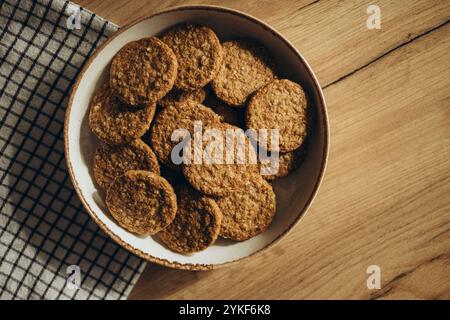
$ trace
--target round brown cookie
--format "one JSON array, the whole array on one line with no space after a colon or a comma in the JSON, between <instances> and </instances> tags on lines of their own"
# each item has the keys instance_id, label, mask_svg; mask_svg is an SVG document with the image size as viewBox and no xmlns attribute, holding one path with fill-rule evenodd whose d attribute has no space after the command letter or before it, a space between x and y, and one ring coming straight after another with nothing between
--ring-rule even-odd
<instances>
[{"instance_id":1,"label":"round brown cookie","mask_svg":"<svg viewBox=\"0 0 450 320\"><path fill-rule=\"evenodd\" d=\"M112 60L110 72L110 83L113 90L124 102L132 106L146 105L155 103L169 92L173 87L177 74L178 63L174 53L169 47L160 40L155 37L139 39L129 43L119 50Z\"/></svg>"},{"instance_id":2,"label":"round brown cookie","mask_svg":"<svg viewBox=\"0 0 450 320\"><path fill-rule=\"evenodd\" d=\"M181 137L176 141L172 141L171 138L174 131L178 129L186 129L193 135L194 121L201 121L203 126L213 123L219 123L222 119L210 109L201 104L189 100L181 103L176 106L169 106L161 111L156 117L152 127L150 139L152 147L159 160L164 163L173 167L174 165L171 159L171 155L172 149L182 141Z\"/></svg>"},{"instance_id":3,"label":"round brown cookie","mask_svg":"<svg viewBox=\"0 0 450 320\"><path fill-rule=\"evenodd\" d=\"M263 178L270 181L286 176L300 166L304 159L306 154L306 144L304 143L301 147L293 151L278 154L278 170L274 164L271 167L271 162L269 157L263 160L260 160L259 167L260 165L260 172ZM273 156L277 153L269 155ZM277 160L272 158L274 162Z\"/></svg>"},{"instance_id":4,"label":"round brown cookie","mask_svg":"<svg viewBox=\"0 0 450 320\"><path fill-rule=\"evenodd\" d=\"M148 171L138 170L131 170L116 178L107 190L106 201L107 206L114 218L120 226L131 232L142 235L151 235L155 234L169 225L175 217L177 209L176 196L172 187L166 180L158 175Z\"/></svg>"},{"instance_id":5,"label":"round brown cookie","mask_svg":"<svg viewBox=\"0 0 450 320\"><path fill-rule=\"evenodd\" d=\"M203 87L211 81L216 75L220 67L222 60L222 50L219 39L213 31L208 27L191 24L181 24L172 28L163 34L161 40L169 46L175 54L178 62L178 75L175 83L175 87L181 90L190 91L197 90Z\"/></svg>"},{"instance_id":6,"label":"round brown cookie","mask_svg":"<svg viewBox=\"0 0 450 320\"><path fill-rule=\"evenodd\" d=\"M242 176L248 172L257 172L257 160L256 152L243 130L234 126L223 123L206 126L203 135L203 145L195 142L191 140L191 152L190 163L183 163L183 174L191 185L199 191L207 195L214 196L225 196L231 193L241 185L242 181ZM211 129L215 129L219 137L213 136L208 136L208 133L212 133ZM196 153L203 156L195 158ZM233 142L232 145L227 144L227 141ZM238 146L243 146L243 148L238 148Z\"/></svg>"},{"instance_id":7,"label":"round brown cookie","mask_svg":"<svg viewBox=\"0 0 450 320\"><path fill-rule=\"evenodd\" d=\"M158 101L158 105L163 108L172 105L176 105L181 102L185 101L189 99L193 101L198 103L202 103L205 99L206 93L205 89L201 88L201 89L193 91L181 91L176 89L172 89L168 94Z\"/></svg>"},{"instance_id":8,"label":"round brown cookie","mask_svg":"<svg viewBox=\"0 0 450 320\"><path fill-rule=\"evenodd\" d=\"M307 129L307 99L302 87L298 84L288 80L284 79L282 80L275 80L259 90L252 96L248 104L246 116L246 127L257 131L261 129L278 129L279 135L279 152L286 152L292 151L300 147L306 137ZM272 147L272 144L265 141L259 140L259 144L271 151L278 151Z\"/></svg>"},{"instance_id":9,"label":"round brown cookie","mask_svg":"<svg viewBox=\"0 0 450 320\"><path fill-rule=\"evenodd\" d=\"M153 118L156 108L154 104L141 108L135 108L131 109L113 94L108 83L97 89L90 107L89 121L89 125L94 134L105 143L118 145L128 143L142 136L148 129Z\"/></svg>"},{"instance_id":10,"label":"round brown cookie","mask_svg":"<svg viewBox=\"0 0 450 320\"><path fill-rule=\"evenodd\" d=\"M224 54L223 62L217 76L213 79L212 84L213 90L217 96L231 106L242 107L251 94L275 78L275 70L272 59L268 51L261 45L252 41L246 40L225 41L222 45Z\"/></svg>"},{"instance_id":11,"label":"round brown cookie","mask_svg":"<svg viewBox=\"0 0 450 320\"><path fill-rule=\"evenodd\" d=\"M175 218L172 223L159 234L161 241L172 250L182 253L191 253L203 250L214 243L219 234L222 218L222 214L218 207L216 202L211 198L200 194L191 188L186 186L176 188L178 210Z\"/></svg>"},{"instance_id":12,"label":"round brown cookie","mask_svg":"<svg viewBox=\"0 0 450 320\"><path fill-rule=\"evenodd\" d=\"M272 221L276 211L276 198L271 185L258 174L252 174L245 177L243 186L226 197L218 198L217 203L223 215L222 224L220 234L222 237L240 241L248 239L266 230Z\"/></svg>"},{"instance_id":13,"label":"round brown cookie","mask_svg":"<svg viewBox=\"0 0 450 320\"><path fill-rule=\"evenodd\" d=\"M94 156L93 167L93 172L95 180L100 187L106 190L114 179L119 176L130 170L144 170L152 172L156 174L160 174L160 169L158 161L152 149L140 139L136 139L129 144L120 146L113 146L105 144L100 144L97 148Z\"/></svg>"}]
</instances>

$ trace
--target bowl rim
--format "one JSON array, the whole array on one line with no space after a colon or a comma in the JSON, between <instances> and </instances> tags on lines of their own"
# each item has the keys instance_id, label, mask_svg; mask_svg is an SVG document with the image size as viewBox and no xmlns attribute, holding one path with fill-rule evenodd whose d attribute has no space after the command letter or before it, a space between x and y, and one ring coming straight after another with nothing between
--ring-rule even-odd
<instances>
[{"instance_id":1,"label":"bowl rim","mask_svg":"<svg viewBox=\"0 0 450 320\"><path fill-rule=\"evenodd\" d=\"M87 212L100 228L111 238L118 244L134 254L148 261L167 267L185 270L211 270L241 262L264 252L271 248L287 235L299 222L305 215L317 194L323 179L328 160L329 150L329 123L326 103L322 89L318 80L307 61L292 43L280 33L263 21L249 14L238 10L216 5L182 5L168 8L134 20L120 28L100 45L88 59L81 70L71 90L70 96L66 110L64 126L64 143L66 163L69 174L76 193ZM291 224L273 240L262 248L244 257L234 260L217 264L181 263L175 261L171 261L153 256L136 248L110 230L103 221L99 218L86 201L75 177L74 172L69 155L69 140L68 131L72 106L74 101L74 97L83 76L86 71L100 52L113 40L118 36L135 25L145 20L164 14L177 11L187 11L190 10L201 10L223 12L241 17L249 20L261 26L283 42L298 58L313 81L319 95L320 105L320 111L323 116L320 125L324 131L324 136L323 155L318 178L315 182L312 193Z\"/></svg>"}]
</instances>

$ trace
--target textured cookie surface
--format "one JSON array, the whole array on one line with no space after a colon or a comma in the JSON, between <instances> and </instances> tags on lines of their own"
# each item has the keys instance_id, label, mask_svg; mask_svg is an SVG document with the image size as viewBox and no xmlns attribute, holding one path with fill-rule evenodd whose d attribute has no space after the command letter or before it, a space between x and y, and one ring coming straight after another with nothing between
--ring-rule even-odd
<instances>
[{"instance_id":1,"label":"textured cookie surface","mask_svg":"<svg viewBox=\"0 0 450 320\"><path fill-rule=\"evenodd\" d=\"M96 150L93 163L93 171L94 177L98 185L105 190L106 190L114 179L119 176L130 170L144 170L152 172L156 174L160 174L160 168L156 156L149 146L145 144L142 140L138 139L128 144L120 146L115 146L104 144L100 144Z\"/></svg>"},{"instance_id":2,"label":"textured cookie surface","mask_svg":"<svg viewBox=\"0 0 450 320\"><path fill-rule=\"evenodd\" d=\"M222 237L240 241L248 239L266 230L273 219L276 209L276 202L275 195L270 184L257 174L251 174L245 180L245 184L238 190L226 197L218 198L217 203L223 215L222 224L220 234Z\"/></svg>"},{"instance_id":3,"label":"textured cookie surface","mask_svg":"<svg viewBox=\"0 0 450 320\"><path fill-rule=\"evenodd\" d=\"M175 218L171 224L159 234L160 238L166 246L175 251L182 253L191 253L203 250L215 242L219 234L222 218L222 214L216 203L213 199L200 194L189 187L185 186L176 188L178 210Z\"/></svg>"},{"instance_id":4,"label":"textured cookie surface","mask_svg":"<svg viewBox=\"0 0 450 320\"><path fill-rule=\"evenodd\" d=\"M279 129L279 152L286 152L292 151L300 147L306 137L307 129L307 101L305 93L300 85L289 80L275 80L259 90L252 96L249 102L246 117L246 123L247 127L255 130L266 129ZM257 143L271 151L277 151L269 141L260 139Z\"/></svg>"},{"instance_id":5,"label":"textured cookie surface","mask_svg":"<svg viewBox=\"0 0 450 320\"><path fill-rule=\"evenodd\" d=\"M272 59L266 49L259 44L248 40L225 41L222 45L224 58L219 71L212 83L212 87L216 95L222 100L232 106L243 106L250 95L257 90L275 78L275 73Z\"/></svg>"},{"instance_id":6,"label":"textured cookie surface","mask_svg":"<svg viewBox=\"0 0 450 320\"><path fill-rule=\"evenodd\" d=\"M198 103L202 103L205 99L206 95L206 91L203 88L198 90L192 91L182 91L174 89L169 92L168 94L158 101L158 105L163 108L172 105L177 105L178 103L187 101L188 99Z\"/></svg>"},{"instance_id":7,"label":"textured cookie surface","mask_svg":"<svg viewBox=\"0 0 450 320\"><path fill-rule=\"evenodd\" d=\"M287 176L290 173L299 167L303 161L306 155L307 147L307 138L302 146L296 150L285 153L274 153L269 155L271 156L259 160L260 162L260 171L263 178L269 181L275 180L275 179ZM278 155L278 166L277 170L274 162L277 160L272 156L275 156Z\"/></svg>"},{"instance_id":8,"label":"textured cookie surface","mask_svg":"<svg viewBox=\"0 0 450 320\"><path fill-rule=\"evenodd\" d=\"M172 187L165 179L148 171L137 170L133 171L128 171L123 175L116 178L107 190L106 203L112 215L119 225L131 232L143 235L151 235L155 234L169 225L174 219L177 209L176 196Z\"/></svg>"},{"instance_id":9,"label":"textured cookie surface","mask_svg":"<svg viewBox=\"0 0 450 320\"><path fill-rule=\"evenodd\" d=\"M216 75L220 67L222 59L222 49L219 40L213 31L208 27L190 24L182 24L174 27L166 32L160 39L169 46L175 54L178 62L178 73L175 85L178 89L189 91L197 90L203 87L211 81Z\"/></svg>"},{"instance_id":10,"label":"textured cookie surface","mask_svg":"<svg viewBox=\"0 0 450 320\"><path fill-rule=\"evenodd\" d=\"M104 142L110 144L123 144L128 143L142 136L148 129L153 118L156 108L154 104L141 108L135 108L131 109L113 94L108 84L103 84L96 92L90 107L89 122L90 128L97 137Z\"/></svg>"},{"instance_id":11,"label":"textured cookie surface","mask_svg":"<svg viewBox=\"0 0 450 320\"><path fill-rule=\"evenodd\" d=\"M124 102L132 106L154 104L171 90L174 84L177 74L178 63L174 53L167 45L154 37L137 40L129 43L119 50L112 60L110 71L110 83L113 90Z\"/></svg>"},{"instance_id":12,"label":"textured cookie surface","mask_svg":"<svg viewBox=\"0 0 450 320\"><path fill-rule=\"evenodd\" d=\"M183 163L183 174L191 185L199 191L205 194L213 196L224 196L229 194L239 187L242 182L242 176L249 172L256 172L258 167L256 160L256 152L249 140L245 135L243 130L228 124L222 123L205 127L205 131L203 137L203 145L200 143L192 143L191 164ZM216 130L217 136L209 135L212 129ZM197 154L202 154L202 158L194 156ZM197 149L203 149L197 152Z\"/></svg>"},{"instance_id":13,"label":"textured cookie surface","mask_svg":"<svg viewBox=\"0 0 450 320\"><path fill-rule=\"evenodd\" d=\"M151 129L151 136L150 138L152 147L160 161L168 165L173 165L171 158L171 154L173 147L180 143L182 140L181 136L179 140L173 141L171 139L173 132L178 129L185 129L193 135L194 121L201 121L203 126L213 123L219 123L222 119L210 109L201 104L190 101L186 101L175 106L169 106L165 108L156 116L153 127Z\"/></svg>"}]
</instances>

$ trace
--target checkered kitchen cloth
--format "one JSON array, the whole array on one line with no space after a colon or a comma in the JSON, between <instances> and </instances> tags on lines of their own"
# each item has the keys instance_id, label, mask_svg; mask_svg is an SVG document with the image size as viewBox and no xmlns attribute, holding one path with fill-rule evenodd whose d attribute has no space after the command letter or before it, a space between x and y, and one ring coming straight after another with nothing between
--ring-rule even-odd
<instances>
[{"instance_id":1,"label":"checkered kitchen cloth","mask_svg":"<svg viewBox=\"0 0 450 320\"><path fill-rule=\"evenodd\" d=\"M73 189L65 166L63 136L64 116L70 90L81 68L97 46L116 30L117 26L81 8L81 28L72 30L67 27L67 19L73 16L78 7L68 1L28 0L0 0L0 299L121 299L126 298L145 265L143 261L120 247L102 233L84 210ZM69 284L68 277L76 281L77 275L69 268L70 264L80 267L81 285L78 290Z\"/></svg>"}]
</instances>

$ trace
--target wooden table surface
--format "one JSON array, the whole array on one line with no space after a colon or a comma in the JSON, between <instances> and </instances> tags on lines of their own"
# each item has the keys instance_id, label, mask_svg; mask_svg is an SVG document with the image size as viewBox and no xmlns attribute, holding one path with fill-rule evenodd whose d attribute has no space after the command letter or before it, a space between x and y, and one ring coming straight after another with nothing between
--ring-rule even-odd
<instances>
[{"instance_id":1,"label":"wooden table surface","mask_svg":"<svg viewBox=\"0 0 450 320\"><path fill-rule=\"evenodd\" d=\"M329 162L322 186L307 215L286 238L267 252L231 267L205 272L196 272L173 270L149 263L144 273L130 295L131 299L275 299L331 298L372 299L378 298L450 299L450 23L450 0L366 1L335 0L263 1L238 1L74 0L79 4L120 25L170 6L192 3L206 3L226 6L244 11L269 23L289 39L309 61L325 91L331 128L331 145ZM369 30L366 25L368 6L375 2L381 9L381 30ZM368 265L378 265L381 269L381 289L367 289Z\"/></svg>"}]
</instances>

